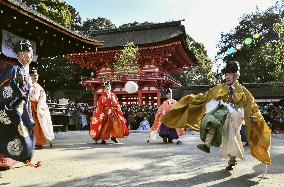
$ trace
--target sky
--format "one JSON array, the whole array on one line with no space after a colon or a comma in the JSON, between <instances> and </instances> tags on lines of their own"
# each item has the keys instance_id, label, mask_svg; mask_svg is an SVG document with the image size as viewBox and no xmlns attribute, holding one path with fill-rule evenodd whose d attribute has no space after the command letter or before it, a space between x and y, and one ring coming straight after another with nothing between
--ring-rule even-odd
<instances>
[{"instance_id":1,"label":"sky","mask_svg":"<svg viewBox=\"0 0 284 187\"><path fill-rule=\"evenodd\" d=\"M238 25L239 18L244 14L255 12L257 6L260 11L262 11L275 4L278 0L64 0L69 4L73 6L79 13L83 21L89 18L105 17L109 19L117 26L135 21L142 22L149 21L147 22L162 23L168 21L173 21L186 19L182 23L185 27L187 34L194 38L195 41L202 43L205 47L211 60L213 60L218 50L217 47L222 32L226 33L231 29Z\"/></svg>"}]
</instances>

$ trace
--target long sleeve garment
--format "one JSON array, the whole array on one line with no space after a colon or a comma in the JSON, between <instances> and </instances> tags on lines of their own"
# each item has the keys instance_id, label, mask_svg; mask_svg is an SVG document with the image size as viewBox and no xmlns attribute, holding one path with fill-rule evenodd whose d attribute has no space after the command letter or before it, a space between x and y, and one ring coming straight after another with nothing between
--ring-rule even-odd
<instances>
[{"instance_id":1,"label":"long sleeve garment","mask_svg":"<svg viewBox=\"0 0 284 187\"><path fill-rule=\"evenodd\" d=\"M90 129L89 133L92 139L96 141L100 140L106 140L110 138L110 136L114 137L115 138L122 138L129 135L129 131L126 125L126 120L123 116L118 100L115 94L111 92L109 96L106 92L103 92L99 99L95 110L91 119L90 125Z\"/></svg>"},{"instance_id":2,"label":"long sleeve garment","mask_svg":"<svg viewBox=\"0 0 284 187\"><path fill-rule=\"evenodd\" d=\"M244 108L244 119L246 127L246 132L251 154L257 159L266 164L271 164L270 152L271 136L271 132L263 117L262 116L254 99L250 92L243 86L236 81L234 91L232 104L239 106L240 108ZM174 128L180 127L184 127L189 128L193 130L199 131L201 121L205 113L206 109L205 104L213 99L219 101L228 102L229 98L229 91L227 83L223 83L212 88L206 93L201 93L197 95L188 95L180 99L173 107L173 108L162 117L162 122L169 127Z\"/></svg>"},{"instance_id":3,"label":"long sleeve garment","mask_svg":"<svg viewBox=\"0 0 284 187\"><path fill-rule=\"evenodd\" d=\"M17 62L19 63L12 65L6 69L0 71L0 77L0 154L8 157L18 161L22 161L31 160L34 150L34 135L33 122L32 115L29 103L29 91L31 84L30 78L28 73L28 69L24 68L21 63Z\"/></svg>"}]
</instances>

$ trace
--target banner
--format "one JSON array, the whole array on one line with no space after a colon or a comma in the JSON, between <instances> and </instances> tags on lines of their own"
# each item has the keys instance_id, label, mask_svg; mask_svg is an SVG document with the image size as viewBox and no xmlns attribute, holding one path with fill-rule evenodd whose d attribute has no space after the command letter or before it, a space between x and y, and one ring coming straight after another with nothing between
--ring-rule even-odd
<instances>
[{"instance_id":1,"label":"banner","mask_svg":"<svg viewBox=\"0 0 284 187\"><path fill-rule=\"evenodd\" d=\"M21 40L25 39L27 38L24 38L9 32L5 30L2 30L2 39L1 52L6 56L12 58L17 58L17 56L13 49L14 49L14 45ZM33 51L33 60L31 61L36 61L38 57L38 55L36 55L36 42L29 40L32 45Z\"/></svg>"}]
</instances>

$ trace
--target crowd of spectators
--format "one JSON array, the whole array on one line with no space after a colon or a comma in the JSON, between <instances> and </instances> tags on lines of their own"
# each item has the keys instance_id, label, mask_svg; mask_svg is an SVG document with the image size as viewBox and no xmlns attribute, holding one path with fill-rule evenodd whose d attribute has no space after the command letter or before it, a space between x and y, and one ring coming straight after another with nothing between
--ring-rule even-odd
<instances>
[{"instance_id":1,"label":"crowd of spectators","mask_svg":"<svg viewBox=\"0 0 284 187\"><path fill-rule=\"evenodd\" d=\"M133 130L137 130L140 124L143 120L147 120L151 126L153 124L158 107L155 104L154 106L150 105L150 106L134 104L122 104L121 109L127 121L127 125L129 129ZM258 103L261 112L265 120L271 129L272 133L279 134L284 128L284 106L278 103ZM68 111L72 115L82 117L82 128L87 130L89 127L89 121L92 116L94 108L91 104L85 103L80 103L77 101L69 102L68 107ZM56 102L50 99L49 103L50 102Z\"/></svg>"},{"instance_id":2,"label":"crowd of spectators","mask_svg":"<svg viewBox=\"0 0 284 187\"><path fill-rule=\"evenodd\" d=\"M267 104L259 104L259 108L265 120L271 129L272 133L279 134L282 128L283 130L284 128L284 106L276 103L271 103Z\"/></svg>"},{"instance_id":3,"label":"crowd of spectators","mask_svg":"<svg viewBox=\"0 0 284 187\"><path fill-rule=\"evenodd\" d=\"M134 104L123 104L121 107L122 112L124 113L124 117L125 117L127 121L127 125L129 129L133 130L137 130L140 124L144 119L145 118L147 119L150 125L152 125L154 121L157 110L158 109L156 105L154 106L150 106Z\"/></svg>"}]
</instances>

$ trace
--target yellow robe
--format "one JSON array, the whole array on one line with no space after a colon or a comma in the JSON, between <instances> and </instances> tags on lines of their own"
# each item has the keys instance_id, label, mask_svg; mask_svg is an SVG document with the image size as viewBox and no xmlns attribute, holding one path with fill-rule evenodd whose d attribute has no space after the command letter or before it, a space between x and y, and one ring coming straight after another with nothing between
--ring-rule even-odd
<instances>
[{"instance_id":1,"label":"yellow robe","mask_svg":"<svg viewBox=\"0 0 284 187\"><path fill-rule=\"evenodd\" d=\"M233 103L239 106L244 108L244 114L246 129L247 136L251 154L257 159L266 164L271 164L270 152L271 136L271 132L268 126L264 120L253 97L249 91L243 86L237 82L234 85ZM205 104L212 99L217 100L223 100L225 103L229 98L229 94L228 85L225 83L216 86L210 89L205 93L201 93L197 95L188 95L180 99L173 107L173 108L164 115L161 120L165 125L171 128L188 128L192 130L199 131L200 123L205 112Z\"/></svg>"}]
</instances>

